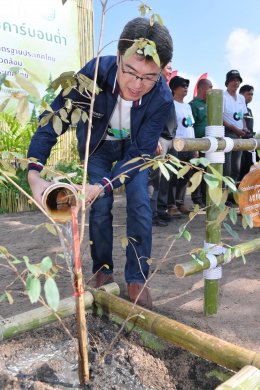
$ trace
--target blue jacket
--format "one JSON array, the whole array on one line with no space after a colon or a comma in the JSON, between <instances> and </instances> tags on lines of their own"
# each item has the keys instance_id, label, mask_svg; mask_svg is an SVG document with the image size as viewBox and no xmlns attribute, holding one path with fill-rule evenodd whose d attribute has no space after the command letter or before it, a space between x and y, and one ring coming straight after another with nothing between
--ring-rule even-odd
<instances>
[{"instance_id":1,"label":"blue jacket","mask_svg":"<svg viewBox=\"0 0 260 390\"><path fill-rule=\"evenodd\" d=\"M125 163L133 158L145 156L152 157L156 149L159 137L169 117L173 105L173 101L171 93L162 76L152 90L144 96L138 101L133 102L131 110L131 145L126 156L116 167L112 172L108 172L106 176L111 180L126 170ZM117 101L118 93L118 87L114 88L117 69L116 58L115 56L100 57L98 72L97 83L102 90L95 98L94 110L89 153L92 154L105 136L109 121ZM58 135L55 132L52 126L52 120L47 125L38 128L32 139L28 152L28 158L36 158L41 164L45 165L51 151L51 148L56 144ZM78 149L81 160L84 160L87 131L88 123L78 122L76 133L78 141ZM93 59L83 67L79 73L86 75L90 80L94 78L96 59ZM54 111L61 109L66 103L61 91L51 105ZM86 103L82 96L73 90L68 97L76 101ZM127 174L129 177L126 182L130 180L137 173L138 169L135 169ZM121 184L119 179L113 181L113 188L118 188ZM68 129L69 123L63 123L62 135ZM136 165L140 164L140 161L126 167L127 169ZM29 169L35 169L35 164L29 164ZM85 104L84 108L88 114L89 107Z\"/></svg>"}]
</instances>

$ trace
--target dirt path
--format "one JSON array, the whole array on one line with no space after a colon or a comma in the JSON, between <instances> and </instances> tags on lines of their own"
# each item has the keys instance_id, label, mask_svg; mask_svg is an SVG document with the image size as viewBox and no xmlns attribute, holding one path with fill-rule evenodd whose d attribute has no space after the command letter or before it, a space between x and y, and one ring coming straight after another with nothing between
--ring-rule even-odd
<instances>
[{"instance_id":1,"label":"dirt path","mask_svg":"<svg viewBox=\"0 0 260 390\"><path fill-rule=\"evenodd\" d=\"M220 282L220 302L218 315L205 318L203 314L203 279L201 274L181 279L176 278L173 271L174 265L189 259L188 252L193 248L203 246L205 230L205 215L200 215L190 225L189 229L193 238L189 243L181 237L168 254L168 260L160 268L149 283L154 301L154 310L183 323L249 349L260 351L260 321L259 298L260 287L259 276L259 252L246 256L246 265L240 259L223 266L223 276ZM44 256L49 255L54 259L56 254L61 252L59 240L44 229L34 229L38 224L46 222L46 218L37 212L24 213L0 216L0 245L5 247L12 254L20 258L26 254L32 261L39 262ZM124 195L116 195L114 210L114 245L115 279L121 290L121 295L125 297L125 286L123 274L123 268L125 256L121 244L121 239L125 234L125 202ZM151 266L152 271L166 252L170 244L172 237L178 230L179 225L184 222L186 218L170 222L167 227L154 227L153 234L153 262ZM22 292L19 283L15 283L11 288L15 299L13 305L9 305L5 302L0 304L0 314L3 318L29 310L37 306L30 304L27 298ZM60 259L58 263L64 267L58 279L58 283L62 297L72 296L71 277ZM240 234L241 242L258 238L260 229L250 229L244 230L241 226L241 216L234 229ZM1 266L0 293L14 280L14 275ZM86 247L83 257L86 280L91 274L91 261ZM163 387L152 387L134 384L129 387L119 387L137 389L150 388L163 389L174 388L175 384L169 379ZM19 347L20 339L15 339L0 345L1 354L16 343ZM223 242L232 245L239 243L223 230ZM176 389L197 389L186 384L186 387L180 387L180 381ZM172 383L172 387L167 387L168 383ZM140 347L132 345L133 349Z\"/></svg>"}]
</instances>

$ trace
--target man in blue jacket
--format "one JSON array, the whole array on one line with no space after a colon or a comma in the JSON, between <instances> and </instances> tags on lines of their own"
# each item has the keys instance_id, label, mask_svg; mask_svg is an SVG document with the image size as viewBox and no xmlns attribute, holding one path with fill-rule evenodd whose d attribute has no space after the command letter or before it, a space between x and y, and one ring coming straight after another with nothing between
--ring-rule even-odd
<instances>
[{"instance_id":1,"label":"man in blue jacket","mask_svg":"<svg viewBox=\"0 0 260 390\"><path fill-rule=\"evenodd\" d=\"M172 107L172 96L166 83L161 77L161 71L171 59L173 50L171 37L167 29L156 22L151 27L149 19L136 18L127 23L119 39L117 56L101 57L98 69L97 84L102 90L95 98L94 110L89 151L88 171L89 183L86 187L87 202L91 204L89 227L93 265L93 273L95 273L95 287L113 281L113 262L112 257L113 235L112 221L113 189L121 186L120 175L127 171L125 183L127 202L127 235L129 242L126 251L125 277L130 300L148 308L152 307L152 299L148 288L144 285L148 277L149 265L147 261L151 255L152 233L152 216L148 192L148 170L139 171L137 158L153 157L161 132L165 125ZM41 193L51 184L40 178L39 173L45 164L57 139L51 120L47 125L38 128L31 141L28 154L30 160L28 179L35 199L41 204ZM127 49L139 38L144 38L155 43L160 62L160 66L140 47L129 55L125 55ZM77 126L78 149L81 160L85 159L85 147L87 135L87 125L80 121ZM78 104L82 103L82 108L88 113L88 99L74 89L68 97ZM93 80L97 59L93 59L79 72ZM56 112L65 106L66 100L61 92L52 104L52 109ZM70 123L63 122L62 134L66 131ZM106 263L110 268L103 267ZM132 159L136 160L126 165Z\"/></svg>"}]
</instances>

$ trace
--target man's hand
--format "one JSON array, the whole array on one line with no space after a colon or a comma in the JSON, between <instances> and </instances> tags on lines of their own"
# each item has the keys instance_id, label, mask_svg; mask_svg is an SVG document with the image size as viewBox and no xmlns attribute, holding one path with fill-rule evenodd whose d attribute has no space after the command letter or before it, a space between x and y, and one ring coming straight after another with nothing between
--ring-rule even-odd
<instances>
[{"instance_id":1,"label":"man's hand","mask_svg":"<svg viewBox=\"0 0 260 390\"><path fill-rule=\"evenodd\" d=\"M40 177L40 173L39 172L34 170L30 170L28 173L28 181L32 191L33 195L33 197L37 203L41 206L42 206L42 195L46 188L53 184L52 183L45 180Z\"/></svg>"},{"instance_id":2,"label":"man's hand","mask_svg":"<svg viewBox=\"0 0 260 390\"><path fill-rule=\"evenodd\" d=\"M92 185L88 184L86 186L86 203L89 204L103 192L103 191L100 185L96 184Z\"/></svg>"},{"instance_id":3,"label":"man's hand","mask_svg":"<svg viewBox=\"0 0 260 390\"><path fill-rule=\"evenodd\" d=\"M155 155L160 155L161 154L163 149L160 143L159 141L156 149Z\"/></svg>"},{"instance_id":4,"label":"man's hand","mask_svg":"<svg viewBox=\"0 0 260 390\"><path fill-rule=\"evenodd\" d=\"M248 134L246 130L242 129L244 130L237 129L235 133L236 133L236 135L240 137L244 137Z\"/></svg>"}]
</instances>

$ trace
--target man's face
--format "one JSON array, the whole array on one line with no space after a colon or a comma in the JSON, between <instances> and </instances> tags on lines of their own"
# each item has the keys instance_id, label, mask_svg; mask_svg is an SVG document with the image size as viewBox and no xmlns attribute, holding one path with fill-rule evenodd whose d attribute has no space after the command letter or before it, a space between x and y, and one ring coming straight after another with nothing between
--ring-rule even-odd
<instances>
[{"instance_id":1,"label":"man's face","mask_svg":"<svg viewBox=\"0 0 260 390\"><path fill-rule=\"evenodd\" d=\"M159 79L161 69L156 65L154 61L145 59L145 57L135 54L126 58L123 56L119 57L118 62L118 67L117 80L119 87L121 97L126 100L133 101L139 100L140 98L151 90Z\"/></svg>"},{"instance_id":2,"label":"man's face","mask_svg":"<svg viewBox=\"0 0 260 390\"><path fill-rule=\"evenodd\" d=\"M182 98L186 97L186 96L188 92L188 85L184 80L183 83L174 90L174 97Z\"/></svg>"},{"instance_id":3,"label":"man's face","mask_svg":"<svg viewBox=\"0 0 260 390\"><path fill-rule=\"evenodd\" d=\"M243 94L245 98L246 104L250 103L252 100L254 92L253 90L249 90L251 91L247 91L243 93Z\"/></svg>"},{"instance_id":4,"label":"man's face","mask_svg":"<svg viewBox=\"0 0 260 390\"><path fill-rule=\"evenodd\" d=\"M162 75L167 83L169 83L170 79L171 79L172 69L171 63L169 63L163 68L162 73Z\"/></svg>"},{"instance_id":5,"label":"man's face","mask_svg":"<svg viewBox=\"0 0 260 390\"><path fill-rule=\"evenodd\" d=\"M240 80L239 78L235 78L231 80L228 83L227 89L232 92L236 92L240 85Z\"/></svg>"},{"instance_id":6,"label":"man's face","mask_svg":"<svg viewBox=\"0 0 260 390\"><path fill-rule=\"evenodd\" d=\"M206 82L205 83L201 89L201 97L204 101L205 99L206 101L207 91L212 89L213 88L212 84L209 80Z\"/></svg>"}]
</instances>

